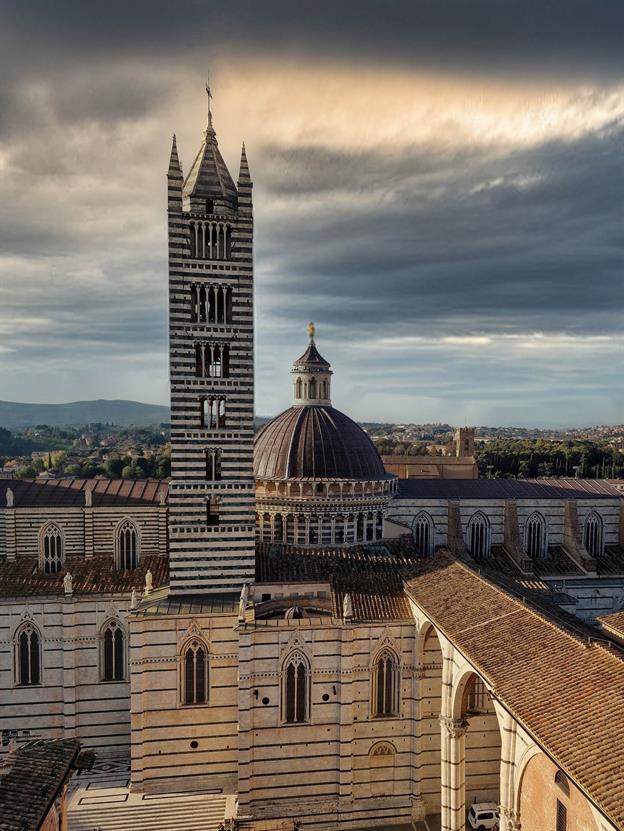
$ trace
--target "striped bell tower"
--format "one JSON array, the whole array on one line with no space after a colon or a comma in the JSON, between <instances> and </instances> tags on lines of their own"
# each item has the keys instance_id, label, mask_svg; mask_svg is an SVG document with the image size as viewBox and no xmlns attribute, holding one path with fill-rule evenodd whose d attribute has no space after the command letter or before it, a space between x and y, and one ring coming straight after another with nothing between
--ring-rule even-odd
<instances>
[{"instance_id":1,"label":"striped bell tower","mask_svg":"<svg viewBox=\"0 0 624 831\"><path fill-rule=\"evenodd\" d=\"M235 186L219 150L208 96L208 121L203 141L188 176L184 181L174 135L168 174L169 310L171 409L171 481L169 491L169 541L172 594L235 593L254 575L255 491L253 469L254 364L253 345L253 240L252 185L244 145L241 154L239 178Z\"/></svg>"}]
</instances>

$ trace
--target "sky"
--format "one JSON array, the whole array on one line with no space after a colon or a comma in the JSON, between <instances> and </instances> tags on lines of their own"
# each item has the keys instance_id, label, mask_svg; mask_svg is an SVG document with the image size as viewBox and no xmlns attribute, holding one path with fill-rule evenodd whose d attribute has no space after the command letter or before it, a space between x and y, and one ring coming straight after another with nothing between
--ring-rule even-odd
<instances>
[{"instance_id":1,"label":"sky","mask_svg":"<svg viewBox=\"0 0 624 831\"><path fill-rule=\"evenodd\" d=\"M166 169L174 131L185 174L199 147L206 120L205 76L210 72L214 121L221 151L235 179L244 139L254 184L256 289L256 412L272 416L291 404L290 364L306 348L308 320L317 326L317 346L334 367L333 403L358 420L561 427L624 422L624 5L620 0L406 0L297 3L281 0L86 3L81 0L0 0L0 400L56 403L94 398L127 398L156 403L168 403L166 228Z\"/></svg>"}]
</instances>

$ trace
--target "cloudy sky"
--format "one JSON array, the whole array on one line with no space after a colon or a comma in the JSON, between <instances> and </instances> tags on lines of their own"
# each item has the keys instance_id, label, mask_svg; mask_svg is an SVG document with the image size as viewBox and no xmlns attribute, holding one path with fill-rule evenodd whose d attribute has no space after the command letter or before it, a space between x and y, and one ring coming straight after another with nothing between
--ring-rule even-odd
<instances>
[{"instance_id":1,"label":"cloudy sky","mask_svg":"<svg viewBox=\"0 0 624 831\"><path fill-rule=\"evenodd\" d=\"M303 3L281 0L86 3L82 0L0 0L0 400L60 402L100 397L167 403L165 175L172 133L176 131L183 167L187 172L205 127L205 75L210 70L215 123L223 155L236 177L241 141L245 139L255 188L256 246L257 412L271 416L290 404L289 363L304 350L306 322L316 321L320 351L334 364L334 404L361 420L562 426L624 421L624 4L619 0L370 0Z\"/></svg>"}]
</instances>

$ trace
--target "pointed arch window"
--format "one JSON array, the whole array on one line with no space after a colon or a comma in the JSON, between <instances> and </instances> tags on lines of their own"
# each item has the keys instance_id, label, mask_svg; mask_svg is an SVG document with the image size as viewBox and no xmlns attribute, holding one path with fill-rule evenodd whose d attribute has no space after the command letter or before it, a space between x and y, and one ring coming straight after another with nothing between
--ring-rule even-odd
<instances>
[{"instance_id":1,"label":"pointed arch window","mask_svg":"<svg viewBox=\"0 0 624 831\"><path fill-rule=\"evenodd\" d=\"M283 667L282 696L282 721L286 723L302 723L309 720L309 697L310 675L308 661L302 653L295 651L286 660Z\"/></svg>"},{"instance_id":2,"label":"pointed arch window","mask_svg":"<svg viewBox=\"0 0 624 831\"><path fill-rule=\"evenodd\" d=\"M592 512L586 519L584 530L584 545L590 557L595 558L599 557L603 551L603 525L601 516L597 512Z\"/></svg>"},{"instance_id":3,"label":"pointed arch window","mask_svg":"<svg viewBox=\"0 0 624 831\"><path fill-rule=\"evenodd\" d=\"M18 686L35 686L41 684L41 637L38 629L30 621L23 624L16 633L14 641L14 649L15 681Z\"/></svg>"},{"instance_id":4,"label":"pointed arch window","mask_svg":"<svg viewBox=\"0 0 624 831\"><path fill-rule=\"evenodd\" d=\"M62 570L64 562L64 553L63 536L60 528L56 525L50 522L42 531L40 542L40 561L42 569L45 574L56 574Z\"/></svg>"},{"instance_id":5,"label":"pointed arch window","mask_svg":"<svg viewBox=\"0 0 624 831\"><path fill-rule=\"evenodd\" d=\"M202 639L194 638L183 647L181 655L181 703L189 706L206 704L208 700L209 681L208 650Z\"/></svg>"},{"instance_id":6,"label":"pointed arch window","mask_svg":"<svg viewBox=\"0 0 624 831\"><path fill-rule=\"evenodd\" d=\"M433 552L434 529L434 524L430 515L426 512L421 512L415 519L413 527L413 533L415 545L419 553L424 556L428 556Z\"/></svg>"},{"instance_id":7,"label":"pointed arch window","mask_svg":"<svg viewBox=\"0 0 624 831\"><path fill-rule=\"evenodd\" d=\"M124 680L126 676L127 656L125 631L118 620L111 619L102 627L101 636L101 680L107 682Z\"/></svg>"},{"instance_id":8,"label":"pointed arch window","mask_svg":"<svg viewBox=\"0 0 624 831\"><path fill-rule=\"evenodd\" d=\"M547 551L546 542L546 524L543 516L538 512L534 512L527 520L525 528L525 549L530 558L540 558L545 556Z\"/></svg>"},{"instance_id":9,"label":"pointed arch window","mask_svg":"<svg viewBox=\"0 0 624 831\"><path fill-rule=\"evenodd\" d=\"M485 515L479 512L472 517L469 523L468 530L468 543L469 551L473 558L478 561L486 559L489 554L489 523Z\"/></svg>"},{"instance_id":10,"label":"pointed arch window","mask_svg":"<svg viewBox=\"0 0 624 831\"><path fill-rule=\"evenodd\" d=\"M385 648L379 654L373 663L372 690L373 716L396 716L399 712L399 701L400 681L399 662L397 657L392 650Z\"/></svg>"},{"instance_id":11,"label":"pointed arch window","mask_svg":"<svg viewBox=\"0 0 624 831\"><path fill-rule=\"evenodd\" d=\"M218 481L222 479L221 468L221 450L217 448L207 448L205 451L205 469L206 479L209 481Z\"/></svg>"},{"instance_id":12,"label":"pointed arch window","mask_svg":"<svg viewBox=\"0 0 624 831\"><path fill-rule=\"evenodd\" d=\"M137 567L139 560L139 535L136 527L133 522L125 519L117 529L116 540L117 568L121 570L132 570Z\"/></svg>"}]
</instances>

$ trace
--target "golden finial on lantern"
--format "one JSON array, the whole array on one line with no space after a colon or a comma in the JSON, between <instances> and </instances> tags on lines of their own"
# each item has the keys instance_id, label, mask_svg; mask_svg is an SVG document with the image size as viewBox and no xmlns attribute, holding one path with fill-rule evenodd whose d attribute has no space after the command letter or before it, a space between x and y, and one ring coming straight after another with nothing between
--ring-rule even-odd
<instances>
[{"instance_id":1,"label":"golden finial on lantern","mask_svg":"<svg viewBox=\"0 0 624 831\"><path fill-rule=\"evenodd\" d=\"M310 322L307 327L307 331L310 338L311 339L313 339L315 334L315 326L313 322Z\"/></svg>"}]
</instances>

